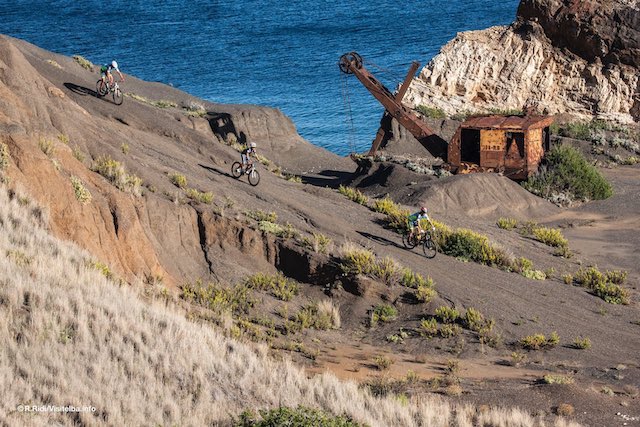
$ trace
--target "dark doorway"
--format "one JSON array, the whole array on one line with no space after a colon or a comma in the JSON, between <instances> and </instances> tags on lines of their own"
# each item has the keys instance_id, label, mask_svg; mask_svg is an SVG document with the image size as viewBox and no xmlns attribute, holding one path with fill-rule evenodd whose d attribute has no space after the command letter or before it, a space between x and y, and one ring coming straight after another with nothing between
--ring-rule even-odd
<instances>
[{"instance_id":1,"label":"dark doorway","mask_svg":"<svg viewBox=\"0 0 640 427\"><path fill-rule=\"evenodd\" d=\"M549 151L550 147L550 132L549 127L545 127L543 131L543 148L545 153Z\"/></svg>"},{"instance_id":2,"label":"dark doorway","mask_svg":"<svg viewBox=\"0 0 640 427\"><path fill-rule=\"evenodd\" d=\"M461 161L464 162L479 164L480 160L480 130L472 129L462 129L461 134Z\"/></svg>"},{"instance_id":3,"label":"dark doorway","mask_svg":"<svg viewBox=\"0 0 640 427\"><path fill-rule=\"evenodd\" d=\"M509 132L506 134L507 140L507 157L513 159L523 159L525 156L524 137L524 133L514 132ZM516 148L512 148L515 142Z\"/></svg>"}]
</instances>

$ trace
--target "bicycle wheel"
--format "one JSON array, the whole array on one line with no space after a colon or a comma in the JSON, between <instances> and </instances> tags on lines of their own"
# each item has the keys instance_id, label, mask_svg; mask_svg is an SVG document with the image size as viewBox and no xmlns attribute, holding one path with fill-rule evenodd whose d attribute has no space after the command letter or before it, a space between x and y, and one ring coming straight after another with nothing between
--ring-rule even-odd
<instances>
[{"instance_id":1,"label":"bicycle wheel","mask_svg":"<svg viewBox=\"0 0 640 427\"><path fill-rule=\"evenodd\" d=\"M409 233L404 233L402 237L402 241L405 248L412 249L416 246L417 243L415 237L411 239L409 239Z\"/></svg>"},{"instance_id":2,"label":"bicycle wheel","mask_svg":"<svg viewBox=\"0 0 640 427\"><path fill-rule=\"evenodd\" d=\"M97 97L101 97L105 96L108 92L108 89L106 83L101 79L99 79L96 83L96 95Z\"/></svg>"},{"instance_id":3,"label":"bicycle wheel","mask_svg":"<svg viewBox=\"0 0 640 427\"><path fill-rule=\"evenodd\" d=\"M123 94L121 90L117 87L116 88L113 92L113 99L115 104L117 105L121 105L123 102Z\"/></svg>"},{"instance_id":4,"label":"bicycle wheel","mask_svg":"<svg viewBox=\"0 0 640 427\"><path fill-rule=\"evenodd\" d=\"M428 237L424 240L423 247L423 251L426 257L431 259L435 257L437 253L436 245L434 241L430 238Z\"/></svg>"},{"instance_id":5,"label":"bicycle wheel","mask_svg":"<svg viewBox=\"0 0 640 427\"><path fill-rule=\"evenodd\" d=\"M257 186L260 181L260 176L257 170L256 169L252 169L249 174L248 177L249 183L253 186Z\"/></svg>"},{"instance_id":6,"label":"bicycle wheel","mask_svg":"<svg viewBox=\"0 0 640 427\"><path fill-rule=\"evenodd\" d=\"M243 173L242 169L242 166L240 162L234 162L231 169L232 175L235 179L240 178L240 175L241 177Z\"/></svg>"}]
</instances>

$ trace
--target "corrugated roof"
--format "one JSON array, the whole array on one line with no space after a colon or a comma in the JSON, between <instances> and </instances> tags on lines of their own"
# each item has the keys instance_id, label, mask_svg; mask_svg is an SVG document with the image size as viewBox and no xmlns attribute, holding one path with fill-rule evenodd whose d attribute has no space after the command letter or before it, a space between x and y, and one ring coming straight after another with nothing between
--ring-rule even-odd
<instances>
[{"instance_id":1,"label":"corrugated roof","mask_svg":"<svg viewBox=\"0 0 640 427\"><path fill-rule=\"evenodd\" d=\"M461 126L463 128L499 129L512 130L518 129L525 130L533 128L540 128L549 126L553 121L553 117L547 116L527 116L523 117L519 116L500 116L495 115L491 116L482 116L472 117L466 120Z\"/></svg>"}]
</instances>

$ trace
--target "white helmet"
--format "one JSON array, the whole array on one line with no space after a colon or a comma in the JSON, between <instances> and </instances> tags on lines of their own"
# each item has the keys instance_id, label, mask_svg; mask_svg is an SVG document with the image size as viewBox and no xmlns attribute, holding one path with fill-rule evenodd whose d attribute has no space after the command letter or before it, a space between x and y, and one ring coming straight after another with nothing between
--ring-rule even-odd
<instances>
[{"instance_id":1,"label":"white helmet","mask_svg":"<svg viewBox=\"0 0 640 427\"><path fill-rule=\"evenodd\" d=\"M118 65L116 61L114 59L111 63L111 66L117 70L118 69Z\"/></svg>"},{"instance_id":2,"label":"white helmet","mask_svg":"<svg viewBox=\"0 0 640 427\"><path fill-rule=\"evenodd\" d=\"M257 146L258 145L254 142L251 142L250 145L251 148L256 148Z\"/></svg>"}]
</instances>

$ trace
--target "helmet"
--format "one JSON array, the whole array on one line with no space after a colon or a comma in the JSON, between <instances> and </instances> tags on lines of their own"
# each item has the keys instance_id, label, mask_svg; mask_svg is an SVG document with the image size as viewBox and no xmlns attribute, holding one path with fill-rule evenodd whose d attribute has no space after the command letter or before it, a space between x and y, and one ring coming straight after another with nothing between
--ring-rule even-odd
<instances>
[{"instance_id":1,"label":"helmet","mask_svg":"<svg viewBox=\"0 0 640 427\"><path fill-rule=\"evenodd\" d=\"M423 206L423 208L422 206L420 210L421 212L422 213L427 213L427 208Z\"/></svg>"},{"instance_id":2,"label":"helmet","mask_svg":"<svg viewBox=\"0 0 640 427\"><path fill-rule=\"evenodd\" d=\"M116 69L118 69L118 65L116 61L114 59L111 63L111 66Z\"/></svg>"},{"instance_id":3,"label":"helmet","mask_svg":"<svg viewBox=\"0 0 640 427\"><path fill-rule=\"evenodd\" d=\"M251 148L256 148L257 146L258 145L254 142L251 142L250 145Z\"/></svg>"}]
</instances>

